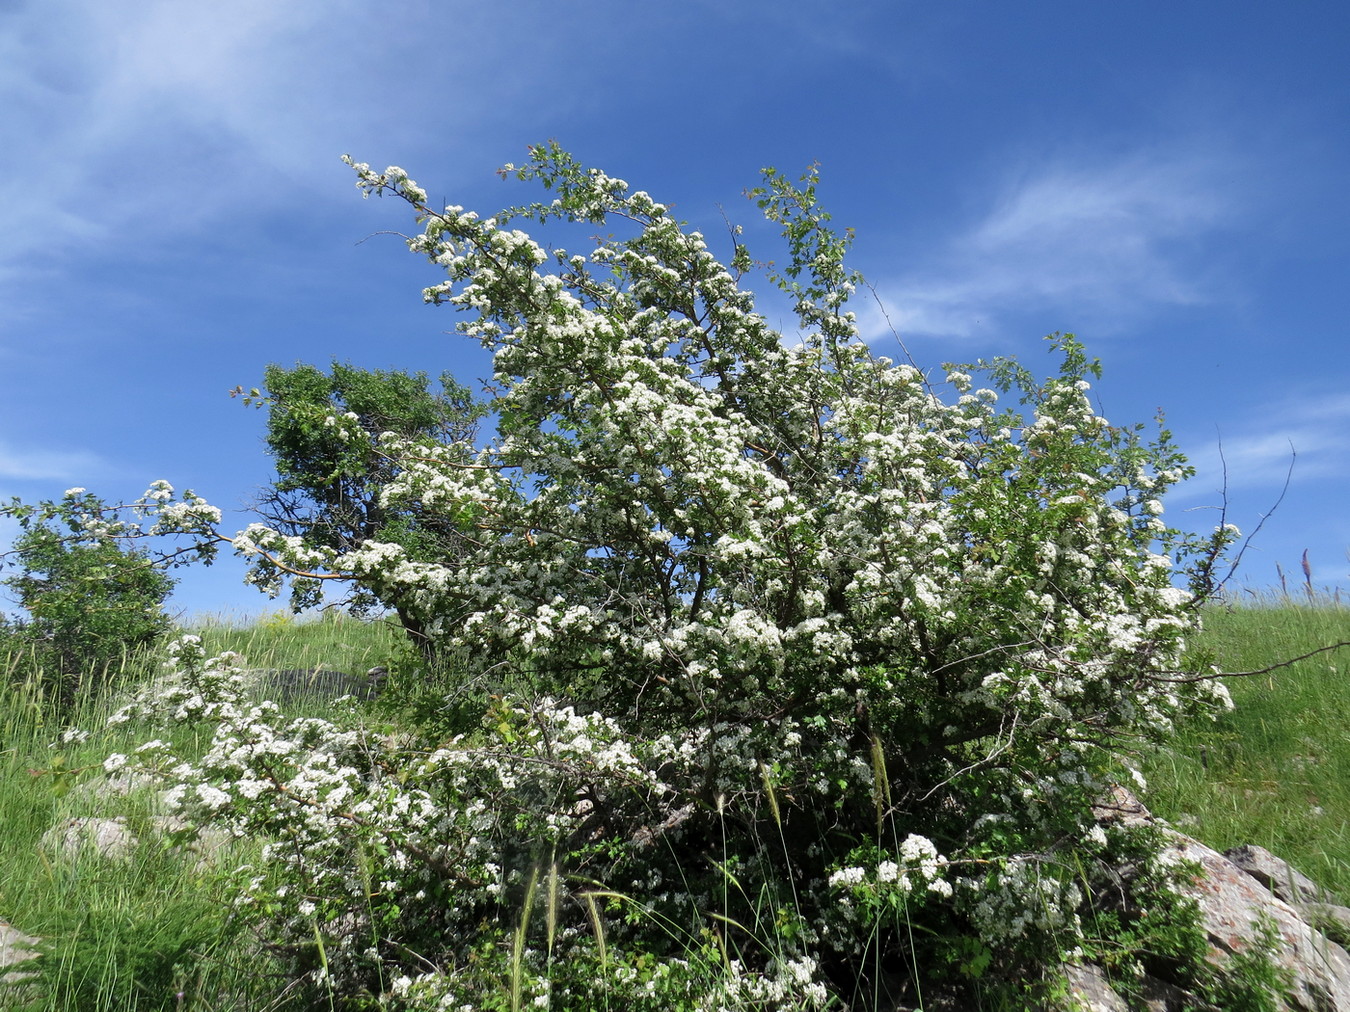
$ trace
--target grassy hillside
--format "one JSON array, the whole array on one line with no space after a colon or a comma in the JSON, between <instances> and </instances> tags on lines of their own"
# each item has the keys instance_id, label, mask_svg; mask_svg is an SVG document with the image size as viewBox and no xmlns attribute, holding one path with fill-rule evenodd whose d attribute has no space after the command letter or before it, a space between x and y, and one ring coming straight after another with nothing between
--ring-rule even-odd
<instances>
[{"instance_id":1,"label":"grassy hillside","mask_svg":"<svg viewBox=\"0 0 1350 1012\"><path fill-rule=\"evenodd\" d=\"M7 654L0 644L0 896L0 919L45 940L45 981L0 993L0 1008L36 1012L121 1012L132 1009L277 1010L287 1008L280 965L231 915L225 902L232 868L257 858L256 845L235 843L227 860L213 865L174 847L150 826L154 814L147 797L101 796L88 787L100 779L102 760L112 751L130 752L148 736L132 723L118 733L97 733L87 742L62 740L72 728L98 732L128 690L156 672L155 660L126 658L122 668L108 673L105 697L85 700L74 712L53 716L21 651ZM391 660L402 648L401 634L386 624L341 619L298 623L282 615L246 627L213 621L193 628L211 653L235 649L255 668L325 668L357 673ZM64 861L40 844L45 832L81 818L120 818L130 834L161 845L133 847L123 859ZM189 755L202 744L175 740Z\"/></svg>"},{"instance_id":2,"label":"grassy hillside","mask_svg":"<svg viewBox=\"0 0 1350 1012\"><path fill-rule=\"evenodd\" d=\"M1226 680L1236 709L1212 722L1202 721L1181 729L1170 747L1147 761L1151 808L1217 849L1253 842L1275 852L1344 897L1350 898L1350 648L1323 654L1264 675ZM1284 599L1255 606L1210 610L1194 649L1210 651L1223 671L1257 671L1327 644L1350 640L1350 608L1329 603Z\"/></svg>"},{"instance_id":3,"label":"grassy hillside","mask_svg":"<svg viewBox=\"0 0 1350 1012\"><path fill-rule=\"evenodd\" d=\"M237 843L228 861L214 866L167 846L141 846L123 860L62 861L41 850L38 842L51 826L82 816L122 816L129 830L149 840L149 802L99 796L86 789L108 751L133 749L145 736L132 726L119 736L61 742L64 727L101 728L112 702L90 699L62 721L52 720L29 683L0 671L0 863L0 918L47 940L47 981L2 995L0 1007L38 1011L122 1012L127 1009L278 1010L289 1008L278 963L221 902L231 869L258 856L249 842ZM1220 850L1245 841L1263 845L1350 898L1350 650L1318 656L1267 675L1228 680L1236 711L1181 728L1167 748L1140 758L1151 786L1148 802L1155 811ZM298 623L279 617L246 627L213 622L196 629L211 652L235 649L254 667L335 669L356 673L396 658L403 646L397 630L388 625L342 620ZM1249 672L1350 636L1350 608L1282 602L1211 612L1193 649L1209 652L1222 670ZM146 676L154 667L131 662L114 674L112 695Z\"/></svg>"}]
</instances>

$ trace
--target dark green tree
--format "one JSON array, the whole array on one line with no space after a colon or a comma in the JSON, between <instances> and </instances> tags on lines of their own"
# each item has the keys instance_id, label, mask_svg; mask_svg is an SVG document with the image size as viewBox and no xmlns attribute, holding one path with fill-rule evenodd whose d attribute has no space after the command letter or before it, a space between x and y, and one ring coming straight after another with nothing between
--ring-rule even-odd
<instances>
[{"instance_id":1,"label":"dark green tree","mask_svg":"<svg viewBox=\"0 0 1350 1012\"><path fill-rule=\"evenodd\" d=\"M398 466L382 448L381 437L388 433L400 438L437 444L472 443L484 410L449 372L441 374L435 389L424 372L365 370L334 361L330 371L299 362L293 369L274 364L265 369L265 389L256 400L269 409L266 444L275 462L278 477L254 505L270 526L311 546L346 552L370 541L400 544L414 560L439 561L459 554L465 534L440 511L430 513L413 503L390 508L380 502L380 490L398 474ZM392 608L418 649L430 660L432 651L425 633L426 618L407 594L366 588L349 601L358 611L375 607ZM366 438L351 439L352 416ZM293 602L298 606L314 602L302 592ZM342 415L345 426L334 426L333 420Z\"/></svg>"},{"instance_id":2,"label":"dark green tree","mask_svg":"<svg viewBox=\"0 0 1350 1012\"><path fill-rule=\"evenodd\" d=\"M97 686L151 647L172 624L162 605L176 582L145 553L125 546L90 528L88 519L102 516L103 503L90 494L68 494L57 516L21 516L22 532L6 555L17 571L2 581L27 616L9 626L9 634L33 648L33 656L62 703L70 704L82 687Z\"/></svg>"}]
</instances>

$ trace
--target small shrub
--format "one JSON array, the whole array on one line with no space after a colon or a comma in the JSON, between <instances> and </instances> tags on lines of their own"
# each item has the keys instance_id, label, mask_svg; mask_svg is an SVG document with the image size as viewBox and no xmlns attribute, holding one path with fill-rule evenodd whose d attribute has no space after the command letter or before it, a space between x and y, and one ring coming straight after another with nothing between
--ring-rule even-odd
<instances>
[{"instance_id":1,"label":"small shrub","mask_svg":"<svg viewBox=\"0 0 1350 1012\"><path fill-rule=\"evenodd\" d=\"M1266 919L1254 924L1254 944L1230 954L1223 973L1217 976L1210 988L1210 996L1215 1006L1225 1012L1279 1012L1290 1007L1294 975L1278 961L1277 955L1287 945L1273 921Z\"/></svg>"},{"instance_id":2,"label":"small shrub","mask_svg":"<svg viewBox=\"0 0 1350 1012\"><path fill-rule=\"evenodd\" d=\"M31 646L30 664L50 687L55 701L68 708L78 691L99 690L108 679L137 663L172 625L162 606L175 581L153 563L148 554L109 538L103 519L107 508L99 499L76 488L45 513L9 508L23 527L7 556L19 571L3 580L27 615L7 629L9 641Z\"/></svg>"}]
</instances>

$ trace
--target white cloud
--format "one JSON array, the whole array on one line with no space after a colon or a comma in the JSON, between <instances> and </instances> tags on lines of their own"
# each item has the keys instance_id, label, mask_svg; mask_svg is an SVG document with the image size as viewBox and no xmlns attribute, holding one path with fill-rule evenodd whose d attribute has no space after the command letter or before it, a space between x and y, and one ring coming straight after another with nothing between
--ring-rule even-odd
<instances>
[{"instance_id":1,"label":"white cloud","mask_svg":"<svg viewBox=\"0 0 1350 1012\"><path fill-rule=\"evenodd\" d=\"M512 87L495 88L499 101L491 108L452 99L498 57L492 47L457 46L453 54L437 54L422 32L443 17L429 4L414 2L402 13L412 22L406 31L372 30L370 9L350 0L222 0L209 4L146 0L133 5L92 0L34 0L0 13L0 100L6 111L3 139L10 171L24 178L0 196L0 281L13 281L41 270L64 270L87 254L183 237L224 216L316 199L315 187L300 182L341 177L340 155L377 137L397 150L353 153L367 158L407 159L416 139L427 134L426 112L435 106L437 136L510 114L500 100ZM477 36L489 18L511 38L517 14L456 10L455 35ZM420 66L417 90L404 92L407 67Z\"/></svg>"},{"instance_id":2,"label":"white cloud","mask_svg":"<svg viewBox=\"0 0 1350 1012\"><path fill-rule=\"evenodd\" d=\"M1107 162L1060 158L1041 162L1005 185L983 215L936 250L932 267L906 273L879 286L900 333L969 337L979 325L1011 312L1052 306L1073 309L1075 319L1111 317L1118 327L1158 306L1205 303L1214 297L1213 280L1195 253L1198 246L1234 217L1236 200L1225 180L1234 175L1215 154L1184 150L1148 150Z\"/></svg>"},{"instance_id":3,"label":"white cloud","mask_svg":"<svg viewBox=\"0 0 1350 1012\"><path fill-rule=\"evenodd\" d=\"M43 449L25 450L14 448L0 441L0 478L10 480L68 480L81 479L91 473L103 469L103 463L97 456L83 451L55 451Z\"/></svg>"},{"instance_id":4,"label":"white cloud","mask_svg":"<svg viewBox=\"0 0 1350 1012\"><path fill-rule=\"evenodd\" d=\"M1225 480L1229 489L1281 486L1288 474L1296 484L1310 479L1343 478L1350 473L1350 450L1346 446L1345 433L1350 427L1350 394L1336 393L1321 395L1306 395L1256 408L1234 433L1209 439L1192 458L1198 476L1187 484L1187 493L1199 495L1221 488ZM1261 419L1259 426L1249 419Z\"/></svg>"}]
</instances>

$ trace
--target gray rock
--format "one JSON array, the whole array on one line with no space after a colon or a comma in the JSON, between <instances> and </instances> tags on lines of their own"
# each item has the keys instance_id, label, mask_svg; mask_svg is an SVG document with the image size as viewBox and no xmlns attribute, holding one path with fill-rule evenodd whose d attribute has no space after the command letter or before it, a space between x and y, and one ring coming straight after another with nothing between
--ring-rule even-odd
<instances>
[{"instance_id":1,"label":"gray rock","mask_svg":"<svg viewBox=\"0 0 1350 1012\"><path fill-rule=\"evenodd\" d=\"M197 867L201 868L220 859L234 842L235 837L228 831L217 826L197 827L181 848L197 857ZM192 828L182 816L174 815L158 815L152 817L150 821L153 828L161 834L183 833Z\"/></svg>"},{"instance_id":2,"label":"gray rock","mask_svg":"<svg viewBox=\"0 0 1350 1012\"><path fill-rule=\"evenodd\" d=\"M124 770L110 776L100 775L80 782L71 790L71 796L75 798L103 799L125 797L143 789L149 789L157 786L157 782L152 776L133 770Z\"/></svg>"},{"instance_id":3,"label":"gray rock","mask_svg":"<svg viewBox=\"0 0 1350 1012\"><path fill-rule=\"evenodd\" d=\"M40 841L41 849L51 855L69 860L75 860L87 851L107 859L125 859L138 842L126 824L125 818L75 817L63 821L45 832Z\"/></svg>"},{"instance_id":4,"label":"gray rock","mask_svg":"<svg viewBox=\"0 0 1350 1012\"><path fill-rule=\"evenodd\" d=\"M1200 874L1184 889L1197 903L1210 946L1209 960L1221 968L1237 953L1247 952L1259 944L1262 925L1270 926L1277 938L1271 958L1291 976L1290 1008L1299 1012L1350 1012L1350 954L1317 927L1317 916L1306 917L1301 909L1279 897L1278 890L1313 900L1327 893L1279 859L1258 847L1238 847L1227 856L1157 821L1128 790L1118 787L1096 810L1098 819L1133 825L1153 822L1171 841L1169 849L1175 860L1195 863ZM1169 996L1161 992L1155 997L1144 995L1149 1008L1170 1012L1183 995ZM1339 917L1337 906L1305 904L1324 916ZM1174 992L1164 981L1155 983Z\"/></svg>"},{"instance_id":5,"label":"gray rock","mask_svg":"<svg viewBox=\"0 0 1350 1012\"><path fill-rule=\"evenodd\" d=\"M1258 881L1276 896L1287 903L1294 904L1306 902L1325 902L1328 898L1326 891L1286 862L1263 848L1251 844L1230 849L1223 854L1228 860Z\"/></svg>"},{"instance_id":6,"label":"gray rock","mask_svg":"<svg viewBox=\"0 0 1350 1012\"><path fill-rule=\"evenodd\" d=\"M20 932L7 922L0 921L0 968L19 965L40 955L34 948L41 940ZM0 975L0 984L14 984L35 976L32 972L8 971Z\"/></svg>"},{"instance_id":7,"label":"gray rock","mask_svg":"<svg viewBox=\"0 0 1350 1012\"><path fill-rule=\"evenodd\" d=\"M1225 1012L1197 999L1182 989L1157 978L1146 974L1140 982L1140 996L1148 1012Z\"/></svg>"},{"instance_id":8,"label":"gray rock","mask_svg":"<svg viewBox=\"0 0 1350 1012\"><path fill-rule=\"evenodd\" d=\"M1075 964L1064 968L1071 996L1076 1005L1074 1012L1131 1012L1135 1008L1113 988L1105 972L1094 964ZM1220 1012L1179 988L1155 977L1144 975L1136 984L1136 994L1147 1012Z\"/></svg>"},{"instance_id":9,"label":"gray rock","mask_svg":"<svg viewBox=\"0 0 1350 1012\"><path fill-rule=\"evenodd\" d=\"M1090 964L1078 964L1064 967L1071 994L1078 1004L1078 1012L1130 1012L1129 1004L1112 988L1105 973L1097 966Z\"/></svg>"},{"instance_id":10,"label":"gray rock","mask_svg":"<svg viewBox=\"0 0 1350 1012\"><path fill-rule=\"evenodd\" d=\"M1223 855L1197 841L1178 834L1172 850L1181 859L1198 862L1202 873L1187 890L1198 902L1203 923L1211 945L1211 960L1222 966L1231 954L1249 950L1257 941L1261 923L1265 922L1277 933L1278 941L1271 955L1277 965L1290 972L1292 979L1291 1008L1312 1012L1350 1012L1350 954L1306 922L1296 910Z\"/></svg>"},{"instance_id":11,"label":"gray rock","mask_svg":"<svg viewBox=\"0 0 1350 1012\"><path fill-rule=\"evenodd\" d=\"M307 700L329 700L348 695L367 701L377 697L387 677L387 669L380 665L369 670L364 677L329 669L255 669L246 673L246 686L251 694L280 703L290 703Z\"/></svg>"},{"instance_id":12,"label":"gray rock","mask_svg":"<svg viewBox=\"0 0 1350 1012\"><path fill-rule=\"evenodd\" d=\"M1322 902L1292 904L1307 921L1333 941L1345 948L1350 942L1350 908L1335 904Z\"/></svg>"},{"instance_id":13,"label":"gray rock","mask_svg":"<svg viewBox=\"0 0 1350 1012\"><path fill-rule=\"evenodd\" d=\"M1104 823L1114 822L1127 826L1133 826L1154 823L1154 817L1136 796L1128 789L1122 786L1114 786L1107 797L1093 806L1093 814L1098 821Z\"/></svg>"},{"instance_id":14,"label":"gray rock","mask_svg":"<svg viewBox=\"0 0 1350 1012\"><path fill-rule=\"evenodd\" d=\"M75 817L65 820L47 831L41 838L40 847L49 855L73 862L87 854L110 860L125 860L141 842L127 826L125 818ZM182 848L197 857L199 866L216 860L233 841L233 837L223 829L208 827L198 831ZM189 828L185 820L176 815L155 815L149 819L149 827L159 834L179 833Z\"/></svg>"}]
</instances>

